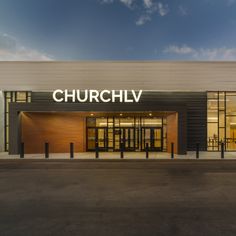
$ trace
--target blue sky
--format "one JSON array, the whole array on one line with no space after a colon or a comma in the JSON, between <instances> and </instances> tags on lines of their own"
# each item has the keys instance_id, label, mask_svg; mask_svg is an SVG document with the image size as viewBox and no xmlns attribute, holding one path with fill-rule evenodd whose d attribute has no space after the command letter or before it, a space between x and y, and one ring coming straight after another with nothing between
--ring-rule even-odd
<instances>
[{"instance_id":1,"label":"blue sky","mask_svg":"<svg viewBox=\"0 0 236 236\"><path fill-rule=\"evenodd\" d=\"M0 0L0 60L236 60L236 0L109 0Z\"/></svg>"}]
</instances>

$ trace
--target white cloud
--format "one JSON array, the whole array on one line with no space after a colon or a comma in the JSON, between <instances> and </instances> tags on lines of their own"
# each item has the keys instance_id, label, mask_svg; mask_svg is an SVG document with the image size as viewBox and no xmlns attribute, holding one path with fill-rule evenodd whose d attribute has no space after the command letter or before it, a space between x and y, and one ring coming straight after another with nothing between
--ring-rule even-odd
<instances>
[{"instance_id":1,"label":"white cloud","mask_svg":"<svg viewBox=\"0 0 236 236\"><path fill-rule=\"evenodd\" d=\"M133 3L137 0L100 0L100 3L105 4L110 4L116 2L114 1L118 1L126 6L126 7L131 8L132 8Z\"/></svg>"},{"instance_id":2,"label":"white cloud","mask_svg":"<svg viewBox=\"0 0 236 236\"><path fill-rule=\"evenodd\" d=\"M236 3L236 0L227 0L227 5L230 6Z\"/></svg>"},{"instance_id":3,"label":"white cloud","mask_svg":"<svg viewBox=\"0 0 236 236\"><path fill-rule=\"evenodd\" d=\"M178 12L181 16L185 16L189 14L188 9L185 7L181 5L178 7Z\"/></svg>"},{"instance_id":4,"label":"white cloud","mask_svg":"<svg viewBox=\"0 0 236 236\"><path fill-rule=\"evenodd\" d=\"M206 0L204 1L208 4L212 4L216 5L217 4L222 4L223 2L224 5L229 7L235 4L236 4L236 0L217 0L219 1L215 0Z\"/></svg>"},{"instance_id":5,"label":"white cloud","mask_svg":"<svg viewBox=\"0 0 236 236\"><path fill-rule=\"evenodd\" d=\"M236 0L228 0L228 3L232 4L236 3Z\"/></svg>"},{"instance_id":6,"label":"white cloud","mask_svg":"<svg viewBox=\"0 0 236 236\"><path fill-rule=\"evenodd\" d=\"M130 8L131 8L133 3L134 3L135 0L120 0L120 2L124 4L126 6Z\"/></svg>"},{"instance_id":7,"label":"white cloud","mask_svg":"<svg viewBox=\"0 0 236 236\"><path fill-rule=\"evenodd\" d=\"M147 21L151 21L151 16L155 13L157 12L162 17L168 14L169 10L169 8L167 4L164 5L163 3L159 2L155 2L152 0L143 0L144 6L145 9L144 14L142 14L136 22L136 25L140 26L145 24Z\"/></svg>"},{"instance_id":8,"label":"white cloud","mask_svg":"<svg viewBox=\"0 0 236 236\"><path fill-rule=\"evenodd\" d=\"M136 25L140 26L145 24L146 22L151 20L150 16L146 15L141 15L139 19L136 21Z\"/></svg>"},{"instance_id":9,"label":"white cloud","mask_svg":"<svg viewBox=\"0 0 236 236\"><path fill-rule=\"evenodd\" d=\"M161 16L165 16L169 11L169 7L168 4L164 4L160 2L155 2L148 0L143 0L144 2L146 1L146 3L144 5L146 10L146 14L149 14L150 15L156 12L159 12L157 13Z\"/></svg>"},{"instance_id":10,"label":"white cloud","mask_svg":"<svg viewBox=\"0 0 236 236\"><path fill-rule=\"evenodd\" d=\"M158 4L158 11L161 16L165 16L169 11L169 8L167 4L165 4L165 5L160 2Z\"/></svg>"},{"instance_id":11,"label":"white cloud","mask_svg":"<svg viewBox=\"0 0 236 236\"><path fill-rule=\"evenodd\" d=\"M181 47L175 45L171 45L167 47L164 51L164 53L169 53L182 55L191 54L195 53L195 50L193 48L189 47L186 45L181 46Z\"/></svg>"},{"instance_id":12,"label":"white cloud","mask_svg":"<svg viewBox=\"0 0 236 236\"><path fill-rule=\"evenodd\" d=\"M7 34L4 34L0 33L0 61L48 61L53 60L52 57L51 57L44 53L37 51L38 50L28 48L22 45L13 37Z\"/></svg>"},{"instance_id":13,"label":"white cloud","mask_svg":"<svg viewBox=\"0 0 236 236\"><path fill-rule=\"evenodd\" d=\"M151 8L153 5L153 1L151 0L143 0L144 7L147 8Z\"/></svg>"},{"instance_id":14,"label":"white cloud","mask_svg":"<svg viewBox=\"0 0 236 236\"><path fill-rule=\"evenodd\" d=\"M229 48L225 47L217 48L210 48L212 49L203 48L195 49L190 47L186 45L181 46L171 45L162 51L166 54L173 54L181 56L187 56L193 59L200 60L219 60L232 61L236 60L236 48Z\"/></svg>"},{"instance_id":15,"label":"white cloud","mask_svg":"<svg viewBox=\"0 0 236 236\"><path fill-rule=\"evenodd\" d=\"M116 1L120 2L126 6L130 8L131 8L133 4L136 0L100 0L100 3L105 4L110 4L115 2Z\"/></svg>"},{"instance_id":16,"label":"white cloud","mask_svg":"<svg viewBox=\"0 0 236 236\"><path fill-rule=\"evenodd\" d=\"M223 48L206 49L200 49L200 51L199 53L202 57L207 58L210 60L236 60L236 48L231 48L221 47Z\"/></svg>"},{"instance_id":17,"label":"white cloud","mask_svg":"<svg viewBox=\"0 0 236 236\"><path fill-rule=\"evenodd\" d=\"M112 3L115 1L113 0L101 0L101 3L107 4Z\"/></svg>"},{"instance_id":18,"label":"white cloud","mask_svg":"<svg viewBox=\"0 0 236 236\"><path fill-rule=\"evenodd\" d=\"M105 4L113 3L116 1L121 3L132 10L136 10L141 12L140 16L139 17L135 22L137 26L141 26L145 24L146 22L151 21L151 17L154 13L158 13L162 17L168 14L169 10L169 8L168 4L163 4L163 3L156 0L139 0L142 4L141 6L135 3L138 3L138 0L100 0L102 4L103 3L107 3Z\"/></svg>"}]
</instances>

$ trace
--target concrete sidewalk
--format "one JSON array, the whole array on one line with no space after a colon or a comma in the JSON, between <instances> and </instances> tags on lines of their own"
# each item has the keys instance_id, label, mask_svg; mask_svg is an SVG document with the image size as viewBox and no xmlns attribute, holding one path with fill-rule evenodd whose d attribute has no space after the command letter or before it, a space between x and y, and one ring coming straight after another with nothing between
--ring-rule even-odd
<instances>
[{"instance_id":1,"label":"concrete sidewalk","mask_svg":"<svg viewBox=\"0 0 236 236\"><path fill-rule=\"evenodd\" d=\"M221 153L219 152L200 152L199 157L199 159L213 160L217 160L221 159ZM125 152L124 155L124 159L137 159L137 160L141 159L146 159L146 153L144 152ZM149 159L171 159L171 155L170 153L162 152L149 152ZM118 152L99 152L99 159L120 159L120 153ZM93 152L82 152L80 153L75 153L74 155L74 159L95 159L95 153ZM70 159L70 154L68 153L52 153L49 155L49 159ZM185 159L183 160L192 159L196 159L196 152L188 152L187 155L174 155L175 160L176 159ZM20 159L20 155L9 155L5 152L1 152L0 155L0 159ZM25 154L25 159L45 159L45 155L43 154ZM236 161L236 152L225 152L224 156L226 160L231 160L235 159Z\"/></svg>"}]
</instances>

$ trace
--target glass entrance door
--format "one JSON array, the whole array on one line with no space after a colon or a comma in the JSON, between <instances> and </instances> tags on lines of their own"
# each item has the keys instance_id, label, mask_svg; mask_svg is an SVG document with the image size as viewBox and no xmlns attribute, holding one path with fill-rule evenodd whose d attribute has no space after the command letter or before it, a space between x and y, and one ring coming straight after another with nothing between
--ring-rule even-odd
<instances>
[{"instance_id":1,"label":"glass entrance door","mask_svg":"<svg viewBox=\"0 0 236 236\"><path fill-rule=\"evenodd\" d=\"M98 146L99 150L103 151L107 151L108 146L107 143L108 143L107 140L108 142L107 137L107 128L96 128L96 139L98 143Z\"/></svg>"},{"instance_id":2,"label":"glass entrance door","mask_svg":"<svg viewBox=\"0 0 236 236\"><path fill-rule=\"evenodd\" d=\"M96 141L98 142L98 146L100 151L120 151L121 145L119 144L124 143L124 151L141 151L145 150L145 144L148 143L150 150L157 151L161 151L166 150L166 123L167 122L163 123L164 118L152 118L130 117L126 118L124 117L120 118L114 117L113 118L107 117L97 118L93 117L89 117L87 120L87 151L95 151Z\"/></svg>"},{"instance_id":3,"label":"glass entrance door","mask_svg":"<svg viewBox=\"0 0 236 236\"><path fill-rule=\"evenodd\" d=\"M120 128L115 128L114 131L114 151L120 151L121 146L120 146L122 138L121 139L122 135L121 134L122 132Z\"/></svg>"},{"instance_id":4,"label":"glass entrance door","mask_svg":"<svg viewBox=\"0 0 236 236\"><path fill-rule=\"evenodd\" d=\"M96 142L98 142L98 147L100 151L107 151L108 147L107 132L107 128L88 128L87 131L87 150L90 151L94 151L96 147Z\"/></svg>"},{"instance_id":5,"label":"glass entrance door","mask_svg":"<svg viewBox=\"0 0 236 236\"><path fill-rule=\"evenodd\" d=\"M148 143L149 149L149 150L154 151L161 151L163 150L162 133L162 128L142 128L142 132L141 137L142 140L141 145L142 150L145 150L146 143Z\"/></svg>"},{"instance_id":6,"label":"glass entrance door","mask_svg":"<svg viewBox=\"0 0 236 236\"><path fill-rule=\"evenodd\" d=\"M135 149L135 129L133 128L122 128L121 131L122 129L123 138L124 146L126 151L134 151Z\"/></svg>"},{"instance_id":7,"label":"glass entrance door","mask_svg":"<svg viewBox=\"0 0 236 236\"><path fill-rule=\"evenodd\" d=\"M125 151L134 151L135 149L135 129L133 128L116 128L114 132L114 149L115 151L119 151L121 147L120 148L120 143L124 142L124 147Z\"/></svg>"}]
</instances>

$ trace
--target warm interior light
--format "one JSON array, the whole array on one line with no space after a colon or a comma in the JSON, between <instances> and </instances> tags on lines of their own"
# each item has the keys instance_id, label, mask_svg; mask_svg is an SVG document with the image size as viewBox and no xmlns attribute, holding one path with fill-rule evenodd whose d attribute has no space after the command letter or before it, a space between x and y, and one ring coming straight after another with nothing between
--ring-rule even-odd
<instances>
[{"instance_id":1,"label":"warm interior light","mask_svg":"<svg viewBox=\"0 0 236 236\"><path fill-rule=\"evenodd\" d=\"M213 102L219 102L217 101L221 102L225 102L223 101L229 102L231 100L227 99L226 100L222 99L219 99L219 101L216 97L216 99L208 99L208 101Z\"/></svg>"},{"instance_id":2,"label":"warm interior light","mask_svg":"<svg viewBox=\"0 0 236 236\"><path fill-rule=\"evenodd\" d=\"M219 118L217 117L208 117L208 120L217 120Z\"/></svg>"},{"instance_id":3,"label":"warm interior light","mask_svg":"<svg viewBox=\"0 0 236 236\"><path fill-rule=\"evenodd\" d=\"M163 124L160 122L145 122L145 125L157 125L161 126ZM121 122L120 125L121 126L132 126L135 124L133 123L127 123L129 122L125 123ZM97 125L101 126L107 126L107 123L104 123L102 122Z\"/></svg>"}]
</instances>

